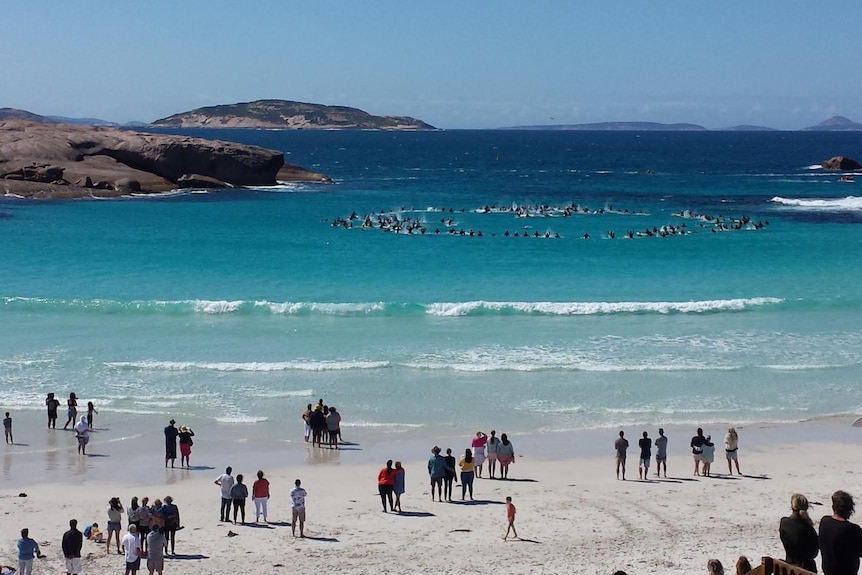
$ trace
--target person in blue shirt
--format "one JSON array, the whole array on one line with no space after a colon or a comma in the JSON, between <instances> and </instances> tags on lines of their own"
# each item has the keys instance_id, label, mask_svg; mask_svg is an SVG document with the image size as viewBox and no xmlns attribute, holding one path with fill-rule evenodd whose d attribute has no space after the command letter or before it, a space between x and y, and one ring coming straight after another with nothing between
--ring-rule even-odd
<instances>
[{"instance_id":1,"label":"person in blue shirt","mask_svg":"<svg viewBox=\"0 0 862 575\"><path fill-rule=\"evenodd\" d=\"M445 460L440 454L441 450L437 445L432 450L432 456L428 462L428 467L431 483L432 502L434 499L435 487L437 492L437 497L439 501L443 501L443 494L442 490L443 480L445 476L446 468Z\"/></svg>"},{"instance_id":2,"label":"person in blue shirt","mask_svg":"<svg viewBox=\"0 0 862 575\"><path fill-rule=\"evenodd\" d=\"M29 530L25 528L21 530L21 538L17 541L18 559L19 564L18 573L21 575L32 575L32 565L34 557L44 557L37 542L29 537Z\"/></svg>"}]
</instances>

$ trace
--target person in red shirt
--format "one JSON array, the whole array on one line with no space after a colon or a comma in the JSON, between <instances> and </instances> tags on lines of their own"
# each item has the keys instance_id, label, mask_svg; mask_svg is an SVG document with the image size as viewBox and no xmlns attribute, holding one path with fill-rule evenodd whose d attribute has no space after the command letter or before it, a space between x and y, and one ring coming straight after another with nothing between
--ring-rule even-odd
<instances>
[{"instance_id":1,"label":"person in red shirt","mask_svg":"<svg viewBox=\"0 0 862 575\"><path fill-rule=\"evenodd\" d=\"M515 538L519 538L515 528L514 524L516 513L516 508L512 502L511 496L506 496L506 508L508 523L507 531L503 538L504 542L508 538L510 531Z\"/></svg>"},{"instance_id":2,"label":"person in red shirt","mask_svg":"<svg viewBox=\"0 0 862 575\"><path fill-rule=\"evenodd\" d=\"M391 459L386 462L386 467L382 468L378 475L378 488L384 512L387 512L387 498L389 503L389 511L395 511L394 506L393 495L395 483L395 471L393 467L393 462Z\"/></svg>"},{"instance_id":3,"label":"person in red shirt","mask_svg":"<svg viewBox=\"0 0 862 575\"><path fill-rule=\"evenodd\" d=\"M258 470L257 475L257 479L253 484L252 491L252 495L255 507L256 517L255 522L258 524L261 514L265 523L267 523L267 503L270 496L269 489L269 481L264 478L264 471Z\"/></svg>"}]
</instances>

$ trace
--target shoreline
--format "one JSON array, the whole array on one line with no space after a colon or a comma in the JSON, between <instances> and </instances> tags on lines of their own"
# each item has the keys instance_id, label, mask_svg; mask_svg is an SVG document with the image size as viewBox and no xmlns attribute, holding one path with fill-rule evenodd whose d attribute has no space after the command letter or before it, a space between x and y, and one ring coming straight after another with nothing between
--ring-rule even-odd
<instances>
[{"instance_id":1,"label":"shoreline","mask_svg":"<svg viewBox=\"0 0 862 575\"><path fill-rule=\"evenodd\" d=\"M26 499L5 482L0 489L8 524L16 530L27 525L48 556L42 570L61 566L58 541L72 516L83 526L104 519L107 498L118 495L126 506L132 496L175 497L185 529L178 533L177 557L168 557L166 568L196 575L219 571L243 572L252 561L258 574L283 574L285 564L297 569L332 569L348 573L396 573L411 572L464 573L608 573L621 568L631 575L654 573L681 575L704 570L708 559L719 558L728 570L742 553L756 564L761 556L784 557L777 531L779 518L788 513L791 493L800 492L810 497L814 522L827 513L829 496L836 489L854 490L862 463L862 453L846 446L859 440L842 425L801 425L797 432L786 426L747 428L740 432L742 476L724 474L724 457L717 453L713 477L692 477L691 456L682 446L681 431L667 426L670 443L667 480L636 481L636 448L629 448L628 481L614 481L612 435L602 434L603 456L567 457L562 452L543 458L532 452L531 439L513 438L519 457L510 469L510 481L475 479L475 501L461 501L457 485L453 503L431 502L425 465L428 447L402 458L406 472L405 514L382 513L375 480L382 463L343 458L286 465L282 454L262 454L252 465L241 453L203 448L192 454L194 469L161 470L158 449L145 449L135 457L152 472L118 466L114 456L87 458L83 469L25 487ZM236 525L218 522L219 490L212 483L228 464L251 480L259 467L271 482L268 525ZM291 538L288 492L297 477L308 491L307 539ZM122 558L104 551L105 546L84 542L84 569L90 573L122 568ZM503 542L506 496L511 496L518 510L516 525L520 539ZM13 557L14 537L0 544L0 554ZM255 519L252 501L245 506L249 521ZM391 445L390 458L401 454ZM592 441L579 434L574 441Z\"/></svg>"}]
</instances>

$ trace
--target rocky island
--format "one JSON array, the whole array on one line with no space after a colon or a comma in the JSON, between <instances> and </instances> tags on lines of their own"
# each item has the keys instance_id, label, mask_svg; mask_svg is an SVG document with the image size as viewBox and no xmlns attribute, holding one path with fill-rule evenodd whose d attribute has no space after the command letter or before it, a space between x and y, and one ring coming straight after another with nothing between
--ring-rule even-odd
<instances>
[{"instance_id":1,"label":"rocky island","mask_svg":"<svg viewBox=\"0 0 862 575\"><path fill-rule=\"evenodd\" d=\"M204 107L170 116L156 121L150 124L155 127L194 128L246 128L269 129L349 129L372 130L435 130L433 126L412 117L394 116L376 116L355 108L339 106L331 106L282 100L259 100L251 102Z\"/></svg>"},{"instance_id":2,"label":"rocky island","mask_svg":"<svg viewBox=\"0 0 862 575\"><path fill-rule=\"evenodd\" d=\"M328 177L285 162L282 152L237 143L181 136L145 133L119 129L19 120L0 121L0 194L39 198L113 197L133 193L154 193L181 188L216 188L275 185L279 181L330 182Z\"/></svg>"}]
</instances>

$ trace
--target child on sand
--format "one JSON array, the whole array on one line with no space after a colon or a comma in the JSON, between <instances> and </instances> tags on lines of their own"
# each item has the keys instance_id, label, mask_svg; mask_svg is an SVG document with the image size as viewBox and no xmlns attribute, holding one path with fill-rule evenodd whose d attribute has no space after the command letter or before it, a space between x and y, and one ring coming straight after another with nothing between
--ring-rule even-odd
<instances>
[{"instance_id":1,"label":"child on sand","mask_svg":"<svg viewBox=\"0 0 862 575\"><path fill-rule=\"evenodd\" d=\"M503 538L504 542L508 538L510 531L516 539L518 535L515 529L514 523L516 514L516 508L512 502L511 496L506 496L506 509L508 521L508 525L506 533Z\"/></svg>"},{"instance_id":2,"label":"child on sand","mask_svg":"<svg viewBox=\"0 0 862 575\"><path fill-rule=\"evenodd\" d=\"M12 436L12 419L9 412L5 412L5 417L3 420L4 431L6 443L15 444Z\"/></svg>"}]
</instances>

